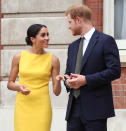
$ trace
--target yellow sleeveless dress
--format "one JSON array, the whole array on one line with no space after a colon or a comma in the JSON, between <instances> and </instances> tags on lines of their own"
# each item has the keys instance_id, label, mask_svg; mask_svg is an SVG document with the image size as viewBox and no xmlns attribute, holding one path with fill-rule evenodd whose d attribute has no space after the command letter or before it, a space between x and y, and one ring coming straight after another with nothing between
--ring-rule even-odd
<instances>
[{"instance_id":1,"label":"yellow sleeveless dress","mask_svg":"<svg viewBox=\"0 0 126 131\"><path fill-rule=\"evenodd\" d=\"M52 118L52 111L49 93L49 81L51 76L52 60L52 54L49 53L45 54L33 54L29 52L25 51L24 50L21 54L21 56L19 64L19 83L26 86L31 91L29 95L23 95L22 93L18 92L16 97L16 101L14 119L14 125L15 131L50 131Z\"/></svg>"}]
</instances>

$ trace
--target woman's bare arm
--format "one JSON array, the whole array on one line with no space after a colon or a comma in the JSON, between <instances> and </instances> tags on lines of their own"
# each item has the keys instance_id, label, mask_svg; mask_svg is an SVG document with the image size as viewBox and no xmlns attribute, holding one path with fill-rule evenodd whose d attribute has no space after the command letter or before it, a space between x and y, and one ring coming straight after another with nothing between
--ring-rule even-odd
<instances>
[{"instance_id":1,"label":"woman's bare arm","mask_svg":"<svg viewBox=\"0 0 126 131\"><path fill-rule=\"evenodd\" d=\"M52 76L53 90L54 94L57 96L60 94L61 90L61 82L60 84L61 79L56 79L56 76L59 75L60 69L60 64L59 60L56 56L52 56Z\"/></svg>"},{"instance_id":2,"label":"woman's bare arm","mask_svg":"<svg viewBox=\"0 0 126 131\"><path fill-rule=\"evenodd\" d=\"M30 93L30 92L24 85L20 85L15 83L17 75L18 75L19 69L19 64L21 53L16 53L18 54L15 54L13 58L12 63L10 74L7 86L8 88L8 89L16 91L20 91L22 94L26 95Z\"/></svg>"}]
</instances>

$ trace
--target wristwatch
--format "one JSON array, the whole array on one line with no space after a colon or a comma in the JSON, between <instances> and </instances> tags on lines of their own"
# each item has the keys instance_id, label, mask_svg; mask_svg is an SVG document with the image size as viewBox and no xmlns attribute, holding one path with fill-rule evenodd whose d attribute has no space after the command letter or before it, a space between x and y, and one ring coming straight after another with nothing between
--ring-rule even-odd
<instances>
[{"instance_id":1,"label":"wristwatch","mask_svg":"<svg viewBox=\"0 0 126 131\"><path fill-rule=\"evenodd\" d=\"M65 77L63 81L64 81L65 86L69 89L71 89L67 84L66 82L68 78Z\"/></svg>"}]
</instances>

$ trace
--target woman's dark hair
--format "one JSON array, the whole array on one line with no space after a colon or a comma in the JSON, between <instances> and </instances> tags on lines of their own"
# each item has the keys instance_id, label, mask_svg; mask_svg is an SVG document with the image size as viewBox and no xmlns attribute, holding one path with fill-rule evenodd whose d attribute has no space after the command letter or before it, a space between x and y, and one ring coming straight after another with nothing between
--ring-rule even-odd
<instances>
[{"instance_id":1,"label":"woman's dark hair","mask_svg":"<svg viewBox=\"0 0 126 131\"><path fill-rule=\"evenodd\" d=\"M30 26L27 31L27 38L26 36L25 40L27 44L27 45L31 45L31 47L33 43L32 42L30 38L30 37L34 37L35 38L38 33L41 29L42 28L44 27L47 28L45 25L38 24L34 24Z\"/></svg>"}]
</instances>

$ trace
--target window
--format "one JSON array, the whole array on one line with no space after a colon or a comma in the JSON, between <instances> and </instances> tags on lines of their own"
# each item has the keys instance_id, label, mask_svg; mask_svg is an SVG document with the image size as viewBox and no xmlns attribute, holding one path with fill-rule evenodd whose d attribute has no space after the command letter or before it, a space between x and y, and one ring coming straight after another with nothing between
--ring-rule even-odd
<instances>
[{"instance_id":1,"label":"window","mask_svg":"<svg viewBox=\"0 0 126 131\"><path fill-rule=\"evenodd\" d=\"M126 65L126 0L104 0L103 7L104 7L103 10L103 32L108 34L114 37L115 38L119 49L121 61L121 63L125 63L125 67Z\"/></svg>"},{"instance_id":2,"label":"window","mask_svg":"<svg viewBox=\"0 0 126 131\"><path fill-rule=\"evenodd\" d=\"M115 39L126 39L126 0L115 0L114 3L114 35Z\"/></svg>"}]
</instances>

